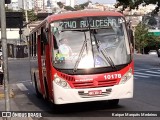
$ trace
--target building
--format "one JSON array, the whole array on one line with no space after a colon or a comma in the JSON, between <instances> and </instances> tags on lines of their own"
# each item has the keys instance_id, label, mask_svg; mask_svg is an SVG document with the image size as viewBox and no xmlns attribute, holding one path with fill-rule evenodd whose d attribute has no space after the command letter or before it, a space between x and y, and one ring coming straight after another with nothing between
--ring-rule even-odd
<instances>
[{"instance_id":1,"label":"building","mask_svg":"<svg viewBox=\"0 0 160 120\"><path fill-rule=\"evenodd\" d=\"M21 9L25 9L30 10L34 8L34 1L32 0L11 0L11 2L8 6L9 9L13 9L13 10L17 11Z\"/></svg>"},{"instance_id":2,"label":"building","mask_svg":"<svg viewBox=\"0 0 160 120\"><path fill-rule=\"evenodd\" d=\"M65 2L66 6L69 6L74 7L76 2L75 0L66 0L66 4Z\"/></svg>"}]
</instances>

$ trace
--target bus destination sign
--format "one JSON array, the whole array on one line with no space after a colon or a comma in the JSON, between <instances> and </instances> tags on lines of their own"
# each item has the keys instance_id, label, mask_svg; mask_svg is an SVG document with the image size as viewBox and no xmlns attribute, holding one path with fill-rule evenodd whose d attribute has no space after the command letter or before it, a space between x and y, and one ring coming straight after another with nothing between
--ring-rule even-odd
<instances>
[{"instance_id":1,"label":"bus destination sign","mask_svg":"<svg viewBox=\"0 0 160 120\"><path fill-rule=\"evenodd\" d=\"M104 18L100 17L102 18L96 17L92 18L86 19L72 19L61 21L59 22L59 26L62 30L69 29L77 29L90 28L88 27L93 28L104 28L112 26L112 27L115 26L119 26L120 22L121 24L123 20L121 17L104 17L106 18L102 17Z\"/></svg>"}]
</instances>

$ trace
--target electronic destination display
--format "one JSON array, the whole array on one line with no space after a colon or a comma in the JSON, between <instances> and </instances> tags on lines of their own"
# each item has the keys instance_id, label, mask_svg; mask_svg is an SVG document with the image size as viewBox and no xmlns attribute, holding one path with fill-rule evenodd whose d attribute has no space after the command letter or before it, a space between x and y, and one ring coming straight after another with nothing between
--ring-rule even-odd
<instances>
[{"instance_id":1,"label":"electronic destination display","mask_svg":"<svg viewBox=\"0 0 160 120\"><path fill-rule=\"evenodd\" d=\"M81 19L83 18L75 19L71 19L60 21L59 22L58 28L59 26L62 30L69 29L81 29L88 28L89 30L89 26L91 28L98 28L111 27L109 26L115 27L120 25L120 23L124 22L124 19L121 17L88 17L90 18Z\"/></svg>"}]
</instances>

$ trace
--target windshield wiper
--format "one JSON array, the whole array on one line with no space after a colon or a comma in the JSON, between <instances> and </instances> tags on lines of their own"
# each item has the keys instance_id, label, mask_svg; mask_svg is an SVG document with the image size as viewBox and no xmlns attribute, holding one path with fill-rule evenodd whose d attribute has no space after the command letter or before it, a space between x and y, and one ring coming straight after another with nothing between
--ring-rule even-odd
<instances>
[{"instance_id":1,"label":"windshield wiper","mask_svg":"<svg viewBox=\"0 0 160 120\"><path fill-rule=\"evenodd\" d=\"M100 51L106 60L110 65L111 67L117 71L117 69L112 59L110 58L112 57L108 57L107 54L106 50L102 48L100 48L100 41L98 40L97 39L94 33L93 34L95 40L96 46L98 51Z\"/></svg>"},{"instance_id":2,"label":"windshield wiper","mask_svg":"<svg viewBox=\"0 0 160 120\"><path fill-rule=\"evenodd\" d=\"M86 46L87 48L86 44L87 45L86 33L84 31L85 37L85 41L84 39L83 45L78 56L78 58L76 62L74 67L73 72L74 74L76 72L80 61L82 57L83 53L85 49Z\"/></svg>"},{"instance_id":3,"label":"windshield wiper","mask_svg":"<svg viewBox=\"0 0 160 120\"><path fill-rule=\"evenodd\" d=\"M117 71L117 69L112 59L110 58L112 57L108 57L107 54L106 50L102 48L101 50L100 50L102 54L107 61L109 63L111 67Z\"/></svg>"}]
</instances>

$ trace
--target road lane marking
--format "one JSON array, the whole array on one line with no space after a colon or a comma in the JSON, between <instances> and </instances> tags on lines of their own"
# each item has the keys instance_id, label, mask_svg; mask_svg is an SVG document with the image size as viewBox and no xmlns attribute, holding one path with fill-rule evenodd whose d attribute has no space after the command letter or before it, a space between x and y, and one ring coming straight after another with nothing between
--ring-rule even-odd
<instances>
[{"instance_id":1,"label":"road lane marking","mask_svg":"<svg viewBox=\"0 0 160 120\"><path fill-rule=\"evenodd\" d=\"M141 69L137 68L135 68L134 70L136 73L136 71L149 70L155 70L160 71L160 68L150 68L146 69L148 68L144 69L139 68Z\"/></svg>"},{"instance_id":2,"label":"road lane marking","mask_svg":"<svg viewBox=\"0 0 160 120\"><path fill-rule=\"evenodd\" d=\"M134 74L134 76L138 77L149 78L149 76L139 75Z\"/></svg>"},{"instance_id":3,"label":"road lane marking","mask_svg":"<svg viewBox=\"0 0 160 120\"><path fill-rule=\"evenodd\" d=\"M134 79L137 79L137 77L134 77Z\"/></svg>"},{"instance_id":4,"label":"road lane marking","mask_svg":"<svg viewBox=\"0 0 160 120\"><path fill-rule=\"evenodd\" d=\"M160 75L156 75L144 73L135 72L136 76L137 74L142 75L151 76L160 77Z\"/></svg>"},{"instance_id":5,"label":"road lane marking","mask_svg":"<svg viewBox=\"0 0 160 120\"><path fill-rule=\"evenodd\" d=\"M160 72L150 71L145 71L149 73L159 74L160 76Z\"/></svg>"},{"instance_id":6,"label":"road lane marking","mask_svg":"<svg viewBox=\"0 0 160 120\"><path fill-rule=\"evenodd\" d=\"M24 85L23 83L19 83L17 84L16 84L21 91L27 91L28 90Z\"/></svg>"},{"instance_id":7,"label":"road lane marking","mask_svg":"<svg viewBox=\"0 0 160 120\"><path fill-rule=\"evenodd\" d=\"M20 83L31 82L31 80L25 80L21 81L17 81L17 83Z\"/></svg>"},{"instance_id":8,"label":"road lane marking","mask_svg":"<svg viewBox=\"0 0 160 120\"><path fill-rule=\"evenodd\" d=\"M136 70L138 69L134 70L136 72L137 71L148 70L150 69L140 69Z\"/></svg>"}]
</instances>

